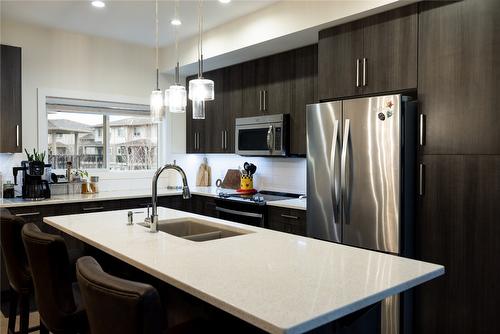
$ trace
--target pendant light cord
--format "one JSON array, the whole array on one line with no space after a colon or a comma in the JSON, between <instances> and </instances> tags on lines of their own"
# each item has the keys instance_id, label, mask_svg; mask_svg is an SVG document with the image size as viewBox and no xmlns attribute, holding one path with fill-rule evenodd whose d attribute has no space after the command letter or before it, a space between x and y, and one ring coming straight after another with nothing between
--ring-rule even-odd
<instances>
[{"instance_id":1,"label":"pendant light cord","mask_svg":"<svg viewBox=\"0 0 500 334\"><path fill-rule=\"evenodd\" d=\"M159 90L159 51L158 53L159 45L159 29L158 8L158 0L156 0L155 3L155 30L156 42L155 40L156 46L155 56L156 60L156 90Z\"/></svg>"},{"instance_id":2,"label":"pendant light cord","mask_svg":"<svg viewBox=\"0 0 500 334\"><path fill-rule=\"evenodd\" d=\"M175 81L176 85L180 85L179 65L179 61L178 42L178 28L174 26L175 32L175 56L176 60L175 77ZM175 2L174 17L177 18L179 17L178 14L179 0L176 0Z\"/></svg>"},{"instance_id":3,"label":"pendant light cord","mask_svg":"<svg viewBox=\"0 0 500 334\"><path fill-rule=\"evenodd\" d=\"M203 44L202 40L203 22L203 16L202 12L203 8L203 0L199 0L198 12L199 30L198 51L198 58L199 62L198 77L201 78L203 77L203 57L202 48Z\"/></svg>"}]
</instances>

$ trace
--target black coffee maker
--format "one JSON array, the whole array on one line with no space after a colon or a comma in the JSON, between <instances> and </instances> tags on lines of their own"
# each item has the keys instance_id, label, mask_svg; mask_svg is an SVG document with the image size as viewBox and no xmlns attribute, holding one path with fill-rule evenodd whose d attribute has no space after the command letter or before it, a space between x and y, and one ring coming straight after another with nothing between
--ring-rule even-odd
<instances>
[{"instance_id":1,"label":"black coffee maker","mask_svg":"<svg viewBox=\"0 0 500 334\"><path fill-rule=\"evenodd\" d=\"M14 167L13 172L15 185L17 185L17 175L19 171L22 171L22 198L28 200L41 200L50 198L51 195L48 181L42 179L45 171L45 167L51 167L51 164L46 164L40 161L21 161L21 167Z\"/></svg>"}]
</instances>

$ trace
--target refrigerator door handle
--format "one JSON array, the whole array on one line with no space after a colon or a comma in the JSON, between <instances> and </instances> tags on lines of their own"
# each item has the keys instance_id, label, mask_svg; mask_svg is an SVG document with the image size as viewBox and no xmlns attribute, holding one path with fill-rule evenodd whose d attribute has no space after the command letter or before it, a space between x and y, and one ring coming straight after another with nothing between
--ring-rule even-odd
<instances>
[{"instance_id":1,"label":"refrigerator door handle","mask_svg":"<svg viewBox=\"0 0 500 334\"><path fill-rule=\"evenodd\" d=\"M350 191L348 182L347 169L347 159L348 143L350 139L350 119L345 119L344 128L344 132L342 149L341 162L341 185L343 201L344 204L343 209L343 218L344 216L343 223L345 224L349 224L350 206ZM349 174L350 179L350 173Z\"/></svg>"},{"instance_id":2,"label":"refrigerator door handle","mask_svg":"<svg viewBox=\"0 0 500 334\"><path fill-rule=\"evenodd\" d=\"M334 124L333 138L332 147L330 158L331 176L330 182L332 197L333 209L334 223L340 223L339 217L340 199L340 194L338 194L339 190L339 181L340 175L336 171L336 167L338 152L337 144L339 137L338 130L339 132L339 121L335 119Z\"/></svg>"}]
</instances>

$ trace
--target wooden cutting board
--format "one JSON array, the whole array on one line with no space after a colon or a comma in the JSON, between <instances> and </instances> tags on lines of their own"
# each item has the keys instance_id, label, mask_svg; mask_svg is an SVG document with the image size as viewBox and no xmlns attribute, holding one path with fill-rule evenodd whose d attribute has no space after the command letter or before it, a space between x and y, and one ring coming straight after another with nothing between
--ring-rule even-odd
<instances>
[{"instance_id":1,"label":"wooden cutting board","mask_svg":"<svg viewBox=\"0 0 500 334\"><path fill-rule=\"evenodd\" d=\"M226 174L223 181L221 186L222 188L231 189L238 189L240 185L240 171L237 169L229 169Z\"/></svg>"}]
</instances>

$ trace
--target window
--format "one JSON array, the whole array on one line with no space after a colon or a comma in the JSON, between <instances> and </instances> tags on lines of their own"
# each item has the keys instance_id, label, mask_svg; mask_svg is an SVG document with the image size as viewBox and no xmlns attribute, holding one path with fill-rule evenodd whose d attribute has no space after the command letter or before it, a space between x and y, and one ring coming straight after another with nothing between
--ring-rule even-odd
<instances>
[{"instance_id":1,"label":"window","mask_svg":"<svg viewBox=\"0 0 500 334\"><path fill-rule=\"evenodd\" d=\"M90 111L86 113L83 107L75 108L78 112L69 111L67 107L62 111L59 105L52 105L47 102L48 138L48 159L54 169L64 169L68 161L72 162L73 168L80 169L94 169L99 168L113 170L140 170L155 169L157 165L158 147L158 125L151 123L150 118L142 116L148 111L148 107L132 112L128 109L124 112L104 110L100 113L95 112L95 107Z\"/></svg>"}]
</instances>

